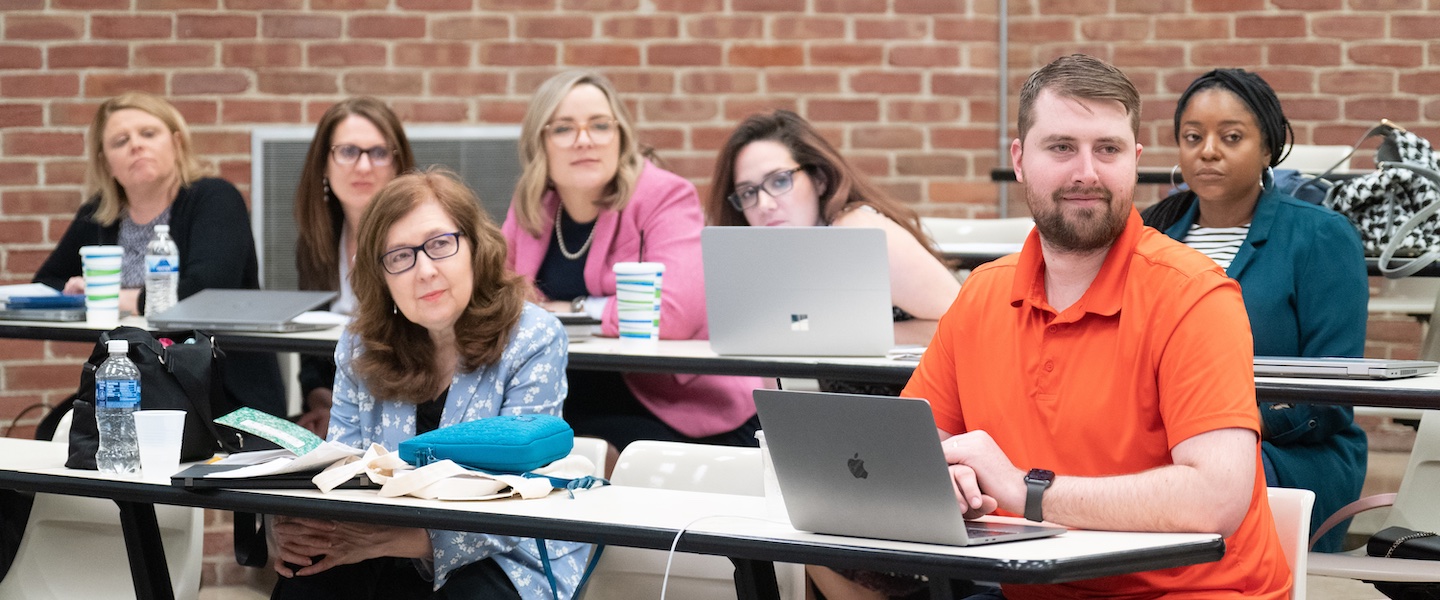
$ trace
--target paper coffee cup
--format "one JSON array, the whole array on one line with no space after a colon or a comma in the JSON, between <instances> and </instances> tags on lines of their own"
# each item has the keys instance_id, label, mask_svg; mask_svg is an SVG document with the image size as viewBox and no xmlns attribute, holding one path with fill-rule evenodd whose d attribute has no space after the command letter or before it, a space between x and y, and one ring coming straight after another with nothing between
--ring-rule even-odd
<instances>
[{"instance_id":1,"label":"paper coffee cup","mask_svg":"<svg viewBox=\"0 0 1440 600\"><path fill-rule=\"evenodd\" d=\"M120 317L119 298L123 260L123 247L116 245L82 246L79 251L82 259L82 273L85 282L86 308L87 322L92 325L110 327L117 325Z\"/></svg>"},{"instance_id":2,"label":"paper coffee cup","mask_svg":"<svg viewBox=\"0 0 1440 600\"><path fill-rule=\"evenodd\" d=\"M650 262L624 262L615 264L617 313L619 322L619 336L623 343L653 344L659 340L660 314L662 281L665 267L662 263Z\"/></svg>"}]
</instances>

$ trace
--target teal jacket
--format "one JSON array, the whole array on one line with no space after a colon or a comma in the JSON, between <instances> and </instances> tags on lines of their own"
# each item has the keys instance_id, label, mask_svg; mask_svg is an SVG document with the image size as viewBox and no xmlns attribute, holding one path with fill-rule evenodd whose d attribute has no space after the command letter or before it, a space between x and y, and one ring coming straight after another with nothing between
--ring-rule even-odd
<instances>
[{"instance_id":1,"label":"teal jacket","mask_svg":"<svg viewBox=\"0 0 1440 600\"><path fill-rule=\"evenodd\" d=\"M1324 207L1310 204L1273 190L1265 190L1258 201L1246 239L1226 273L1240 283L1253 334L1255 355L1277 356L1363 356L1369 293L1367 272L1359 236L1346 218ZM1261 418L1269 436L1261 450L1273 471L1267 469L1267 485L1313 490L1317 495L1312 517L1312 531L1332 513L1359 497L1366 469L1367 449L1365 433L1353 423L1353 411L1347 407L1308 403L1290 404L1260 403ZM1147 225L1156 226L1173 239L1183 241L1199 212L1193 193L1185 191L1168 198L1146 214ZM1345 527L1337 527L1314 546L1321 551L1340 551ZM1166 212L1160 205L1180 213L1175 223L1150 223L1150 216Z\"/></svg>"}]
</instances>

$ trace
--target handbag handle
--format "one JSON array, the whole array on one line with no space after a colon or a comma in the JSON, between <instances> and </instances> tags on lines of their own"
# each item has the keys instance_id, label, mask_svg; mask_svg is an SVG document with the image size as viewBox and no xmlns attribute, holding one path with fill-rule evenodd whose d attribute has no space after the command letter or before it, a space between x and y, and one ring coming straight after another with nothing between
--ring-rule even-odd
<instances>
[{"instance_id":1,"label":"handbag handle","mask_svg":"<svg viewBox=\"0 0 1440 600\"><path fill-rule=\"evenodd\" d=\"M1436 200L1419 210L1393 232L1379 258L1378 264L1380 272L1386 277L1392 279L1403 278L1414 274L1440 259L1440 250L1431 249L1421 256L1392 266L1391 262L1406 236L1430 219L1440 211L1440 200ZM1425 177L1435 183L1436 187L1440 189L1440 174L1427 168L1403 162L1380 162L1379 169L1396 168L1407 169ZM1388 197L1387 203L1394 200Z\"/></svg>"},{"instance_id":2,"label":"handbag handle","mask_svg":"<svg viewBox=\"0 0 1440 600\"><path fill-rule=\"evenodd\" d=\"M209 382L201 381L194 372L184 369L176 369L173 363L165 362L166 368L176 379L182 388L191 407L198 415L210 434L221 446L227 452L233 453L242 450L237 444L228 443L215 425L213 410L208 400L214 397L215 388L220 385L218 373L212 371ZM215 361L217 352L213 337L209 333L196 330L194 334L197 339L202 338L208 341L212 365ZM166 356L163 349L159 356ZM200 402L196 399L204 399L208 402Z\"/></svg>"}]
</instances>

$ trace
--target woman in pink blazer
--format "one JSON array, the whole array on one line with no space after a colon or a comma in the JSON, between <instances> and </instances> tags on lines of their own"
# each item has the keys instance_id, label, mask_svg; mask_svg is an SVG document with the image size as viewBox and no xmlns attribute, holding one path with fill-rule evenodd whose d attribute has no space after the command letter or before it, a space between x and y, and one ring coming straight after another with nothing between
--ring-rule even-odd
<instances>
[{"instance_id":1,"label":"woman in pink blazer","mask_svg":"<svg viewBox=\"0 0 1440 600\"><path fill-rule=\"evenodd\" d=\"M538 303L555 312L587 312L602 322L602 335L618 335L614 263L643 260L665 264L659 335L664 339L708 339L700 239L703 217L695 187L643 158L628 116L611 83L600 74L574 70L551 77L536 92L521 126L520 157L523 169L503 230L509 245L510 267L534 282ZM571 370L565 416L579 435L599 436L621 449L638 438L753 446L758 423L751 393L763 385L760 378L742 377L593 372Z\"/></svg>"}]
</instances>

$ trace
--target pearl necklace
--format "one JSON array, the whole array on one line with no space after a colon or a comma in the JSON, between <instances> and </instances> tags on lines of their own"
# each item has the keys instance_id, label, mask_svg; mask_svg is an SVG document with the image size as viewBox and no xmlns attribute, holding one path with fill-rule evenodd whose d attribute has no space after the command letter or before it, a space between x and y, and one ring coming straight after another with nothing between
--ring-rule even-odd
<instances>
[{"instance_id":1,"label":"pearl necklace","mask_svg":"<svg viewBox=\"0 0 1440 600\"><path fill-rule=\"evenodd\" d=\"M557 208L555 219L555 234L561 254L567 259L571 260L575 260L586 254L592 243L595 235L595 228L593 224L588 237L580 249L573 253L569 252L563 236L561 223L563 210L563 202Z\"/></svg>"}]
</instances>

